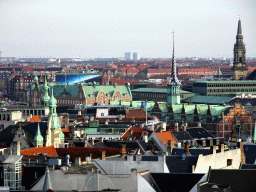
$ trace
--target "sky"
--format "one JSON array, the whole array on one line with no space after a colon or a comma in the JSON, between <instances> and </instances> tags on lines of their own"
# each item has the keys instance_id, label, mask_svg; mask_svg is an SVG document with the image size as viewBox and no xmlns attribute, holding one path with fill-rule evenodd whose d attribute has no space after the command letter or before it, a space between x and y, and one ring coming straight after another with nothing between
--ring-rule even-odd
<instances>
[{"instance_id":1,"label":"sky","mask_svg":"<svg viewBox=\"0 0 256 192\"><path fill-rule=\"evenodd\" d=\"M127 1L119 0L0 0L0 51L2 51L2 57L38 57L61 58L73 57L86 58L101 58L124 57L124 52L139 52L142 58L168 58L172 57L173 40L172 31L175 31L175 55L177 58L182 57L233 57L233 50L237 29L239 15L240 15L247 57L256 57L256 0L157 0L131 0Z\"/></svg>"}]
</instances>

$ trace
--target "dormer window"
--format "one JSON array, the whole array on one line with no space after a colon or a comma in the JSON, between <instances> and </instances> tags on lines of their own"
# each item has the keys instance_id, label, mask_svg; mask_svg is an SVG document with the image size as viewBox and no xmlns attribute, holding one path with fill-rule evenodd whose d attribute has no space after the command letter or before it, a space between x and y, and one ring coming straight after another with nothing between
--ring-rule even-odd
<instances>
[{"instance_id":1,"label":"dormer window","mask_svg":"<svg viewBox=\"0 0 256 192\"><path fill-rule=\"evenodd\" d=\"M123 97L127 97L127 93L122 94L125 96Z\"/></svg>"},{"instance_id":2,"label":"dormer window","mask_svg":"<svg viewBox=\"0 0 256 192\"><path fill-rule=\"evenodd\" d=\"M89 98L93 98L93 94L88 95L91 97Z\"/></svg>"}]
</instances>

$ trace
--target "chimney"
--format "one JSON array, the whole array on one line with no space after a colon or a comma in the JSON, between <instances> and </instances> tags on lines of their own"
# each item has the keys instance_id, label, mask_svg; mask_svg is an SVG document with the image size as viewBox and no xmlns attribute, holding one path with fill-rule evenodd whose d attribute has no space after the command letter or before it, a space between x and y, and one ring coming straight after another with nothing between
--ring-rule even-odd
<instances>
[{"instance_id":1,"label":"chimney","mask_svg":"<svg viewBox=\"0 0 256 192\"><path fill-rule=\"evenodd\" d=\"M90 116L90 121L94 121L94 116Z\"/></svg>"},{"instance_id":2,"label":"chimney","mask_svg":"<svg viewBox=\"0 0 256 192\"><path fill-rule=\"evenodd\" d=\"M219 145L219 150L220 152L224 152L224 144L220 144L222 145Z\"/></svg>"},{"instance_id":3,"label":"chimney","mask_svg":"<svg viewBox=\"0 0 256 192\"><path fill-rule=\"evenodd\" d=\"M143 135L143 140L146 142L144 143L148 143L148 135Z\"/></svg>"},{"instance_id":4,"label":"chimney","mask_svg":"<svg viewBox=\"0 0 256 192\"><path fill-rule=\"evenodd\" d=\"M89 141L85 140L84 142L84 144L85 142L84 147L88 147L88 143L87 142Z\"/></svg>"},{"instance_id":5,"label":"chimney","mask_svg":"<svg viewBox=\"0 0 256 192\"><path fill-rule=\"evenodd\" d=\"M119 114L119 119L121 122L122 118L122 114Z\"/></svg>"},{"instance_id":6,"label":"chimney","mask_svg":"<svg viewBox=\"0 0 256 192\"><path fill-rule=\"evenodd\" d=\"M20 155L20 141L14 141L13 144L13 155Z\"/></svg>"},{"instance_id":7,"label":"chimney","mask_svg":"<svg viewBox=\"0 0 256 192\"><path fill-rule=\"evenodd\" d=\"M133 134L133 130L129 130L129 135L132 136Z\"/></svg>"},{"instance_id":8,"label":"chimney","mask_svg":"<svg viewBox=\"0 0 256 192\"><path fill-rule=\"evenodd\" d=\"M189 142L187 140L185 143L185 154L190 154L189 149Z\"/></svg>"},{"instance_id":9,"label":"chimney","mask_svg":"<svg viewBox=\"0 0 256 192\"><path fill-rule=\"evenodd\" d=\"M91 143L92 143L93 146L94 144L94 140L93 138Z\"/></svg>"},{"instance_id":10,"label":"chimney","mask_svg":"<svg viewBox=\"0 0 256 192\"><path fill-rule=\"evenodd\" d=\"M121 145L121 149L120 154L122 158L124 158L126 154L126 144L121 144L120 147Z\"/></svg>"},{"instance_id":11,"label":"chimney","mask_svg":"<svg viewBox=\"0 0 256 192\"><path fill-rule=\"evenodd\" d=\"M200 123L199 121L197 127L203 127L201 125L201 121Z\"/></svg>"},{"instance_id":12,"label":"chimney","mask_svg":"<svg viewBox=\"0 0 256 192\"><path fill-rule=\"evenodd\" d=\"M237 148L240 148L241 152L241 163L244 164L245 164L245 156L243 147L243 143L239 140L239 142L237 142Z\"/></svg>"},{"instance_id":13,"label":"chimney","mask_svg":"<svg viewBox=\"0 0 256 192\"><path fill-rule=\"evenodd\" d=\"M86 159L87 162L91 162L91 154L87 156Z\"/></svg>"},{"instance_id":14,"label":"chimney","mask_svg":"<svg viewBox=\"0 0 256 192\"><path fill-rule=\"evenodd\" d=\"M178 123L175 123L175 131L179 132L179 128Z\"/></svg>"},{"instance_id":15,"label":"chimney","mask_svg":"<svg viewBox=\"0 0 256 192\"><path fill-rule=\"evenodd\" d=\"M171 155L174 147L174 141L172 140L168 140L167 151L169 155Z\"/></svg>"},{"instance_id":16,"label":"chimney","mask_svg":"<svg viewBox=\"0 0 256 192\"><path fill-rule=\"evenodd\" d=\"M99 140L99 142L103 143L103 137L100 137Z\"/></svg>"},{"instance_id":17,"label":"chimney","mask_svg":"<svg viewBox=\"0 0 256 192\"><path fill-rule=\"evenodd\" d=\"M105 160L106 158L106 151L100 151L101 156L101 160Z\"/></svg>"},{"instance_id":18,"label":"chimney","mask_svg":"<svg viewBox=\"0 0 256 192\"><path fill-rule=\"evenodd\" d=\"M216 146L214 145L210 147L210 154L216 154Z\"/></svg>"},{"instance_id":19,"label":"chimney","mask_svg":"<svg viewBox=\"0 0 256 192\"><path fill-rule=\"evenodd\" d=\"M161 127L162 131L164 131L165 133L166 129L166 122L161 122Z\"/></svg>"},{"instance_id":20,"label":"chimney","mask_svg":"<svg viewBox=\"0 0 256 192\"><path fill-rule=\"evenodd\" d=\"M75 157L75 165L80 166L81 164L81 157Z\"/></svg>"},{"instance_id":21,"label":"chimney","mask_svg":"<svg viewBox=\"0 0 256 192\"><path fill-rule=\"evenodd\" d=\"M183 129L183 130L185 133L188 126L188 123L185 123Z\"/></svg>"},{"instance_id":22,"label":"chimney","mask_svg":"<svg viewBox=\"0 0 256 192\"><path fill-rule=\"evenodd\" d=\"M81 110L79 110L78 113L79 116L81 116Z\"/></svg>"},{"instance_id":23,"label":"chimney","mask_svg":"<svg viewBox=\"0 0 256 192\"><path fill-rule=\"evenodd\" d=\"M67 113L65 117L65 128L69 129L69 114Z\"/></svg>"}]
</instances>

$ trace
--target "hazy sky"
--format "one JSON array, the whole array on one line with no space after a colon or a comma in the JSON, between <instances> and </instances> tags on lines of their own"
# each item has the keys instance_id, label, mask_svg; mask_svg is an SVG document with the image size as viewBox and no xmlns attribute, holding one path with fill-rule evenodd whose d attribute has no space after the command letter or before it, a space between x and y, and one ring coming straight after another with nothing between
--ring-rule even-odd
<instances>
[{"instance_id":1,"label":"hazy sky","mask_svg":"<svg viewBox=\"0 0 256 192\"><path fill-rule=\"evenodd\" d=\"M84 58L107 57L124 57L124 52L139 52L141 57L168 58L172 56L172 31L175 30L175 53L177 57L191 57L195 56L204 57L233 57L233 48L237 31L238 15L241 15L242 30L247 56L252 57L256 57L256 0L153 0L131 0L127 1L119 0L0 0L0 48L3 57L80 57Z\"/></svg>"}]
</instances>

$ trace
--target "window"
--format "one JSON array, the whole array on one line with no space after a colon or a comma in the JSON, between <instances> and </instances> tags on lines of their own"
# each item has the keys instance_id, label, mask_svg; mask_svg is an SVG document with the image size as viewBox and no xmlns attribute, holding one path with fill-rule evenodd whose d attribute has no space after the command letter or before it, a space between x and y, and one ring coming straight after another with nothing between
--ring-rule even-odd
<instances>
[{"instance_id":1,"label":"window","mask_svg":"<svg viewBox=\"0 0 256 192\"><path fill-rule=\"evenodd\" d=\"M104 116L104 113L101 113L101 116Z\"/></svg>"},{"instance_id":2,"label":"window","mask_svg":"<svg viewBox=\"0 0 256 192\"><path fill-rule=\"evenodd\" d=\"M112 129L108 129L108 132L111 133L112 131Z\"/></svg>"},{"instance_id":3,"label":"window","mask_svg":"<svg viewBox=\"0 0 256 192\"><path fill-rule=\"evenodd\" d=\"M231 166L232 164L232 159L227 159L227 166Z\"/></svg>"}]
</instances>

